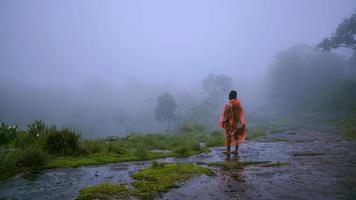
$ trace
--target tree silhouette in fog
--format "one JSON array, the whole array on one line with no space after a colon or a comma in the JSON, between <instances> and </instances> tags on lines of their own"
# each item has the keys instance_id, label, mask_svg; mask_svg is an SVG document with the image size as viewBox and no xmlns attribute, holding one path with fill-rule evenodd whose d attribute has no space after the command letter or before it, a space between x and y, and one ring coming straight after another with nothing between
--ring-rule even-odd
<instances>
[{"instance_id":1,"label":"tree silhouette in fog","mask_svg":"<svg viewBox=\"0 0 356 200\"><path fill-rule=\"evenodd\" d=\"M170 130L170 124L172 120L173 122L176 118L175 110L177 106L174 96L168 93L163 93L165 94L160 95L157 100L158 100L158 105L156 109L155 110L155 116L157 121L162 121L160 122L167 121L167 130Z\"/></svg>"},{"instance_id":2,"label":"tree silhouette in fog","mask_svg":"<svg viewBox=\"0 0 356 200\"><path fill-rule=\"evenodd\" d=\"M356 11L352 14L350 18L344 19L345 20L341 23L340 23L336 30L336 32L329 38L325 38L322 42L317 45L317 48L321 48L325 51L330 51L331 49L335 49L341 47L349 48L355 50L356 50L356 38L355 40L356 32Z\"/></svg>"},{"instance_id":3,"label":"tree silhouette in fog","mask_svg":"<svg viewBox=\"0 0 356 200\"><path fill-rule=\"evenodd\" d=\"M220 75L210 74L209 76L202 81L202 88L208 98L203 101L203 105L205 112L204 117L205 125L207 128L208 124L215 124L214 122L219 118L220 114L220 107L223 103L228 93L232 86L232 78L226 75L222 74Z\"/></svg>"},{"instance_id":4,"label":"tree silhouette in fog","mask_svg":"<svg viewBox=\"0 0 356 200\"><path fill-rule=\"evenodd\" d=\"M202 87L204 91L208 96L209 98L213 103L213 104L218 105L224 98L227 94L231 88L232 83L232 79L228 76L224 75L218 75L210 74L209 76L202 81Z\"/></svg>"}]
</instances>

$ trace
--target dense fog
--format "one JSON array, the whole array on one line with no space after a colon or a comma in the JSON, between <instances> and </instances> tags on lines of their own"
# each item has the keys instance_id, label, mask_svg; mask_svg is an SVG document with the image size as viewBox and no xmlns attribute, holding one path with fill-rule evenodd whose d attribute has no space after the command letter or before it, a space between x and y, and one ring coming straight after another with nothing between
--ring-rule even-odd
<instances>
[{"instance_id":1,"label":"dense fog","mask_svg":"<svg viewBox=\"0 0 356 200\"><path fill-rule=\"evenodd\" d=\"M356 108L356 52L354 46L334 48L329 51L316 47L324 38L332 36L344 19L355 15L356 5L355 0L243 1L220 1L216 0L178 1L38 1L2 0L0 4L0 122L19 125L23 130L32 120L42 120L48 124L78 129L84 137L99 137L127 134L131 132L161 132L178 130L183 123L197 123L210 130L217 129L217 121L230 90L235 89L245 108L248 119L252 119L261 113L319 112L332 109L344 110ZM173 113L164 114L168 109L173 108Z\"/></svg>"}]
</instances>

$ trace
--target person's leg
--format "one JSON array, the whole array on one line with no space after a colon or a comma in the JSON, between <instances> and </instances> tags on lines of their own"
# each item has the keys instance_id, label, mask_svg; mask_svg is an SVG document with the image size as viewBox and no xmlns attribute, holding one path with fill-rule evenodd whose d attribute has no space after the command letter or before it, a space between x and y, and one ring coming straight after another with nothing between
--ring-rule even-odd
<instances>
[{"instance_id":1,"label":"person's leg","mask_svg":"<svg viewBox=\"0 0 356 200\"><path fill-rule=\"evenodd\" d=\"M237 155L238 154L239 154L238 148L240 147L237 145L235 145L235 149L233 153Z\"/></svg>"},{"instance_id":2,"label":"person's leg","mask_svg":"<svg viewBox=\"0 0 356 200\"><path fill-rule=\"evenodd\" d=\"M240 140L239 142L240 133L241 129L237 129L234 133L235 134L231 134L233 135L233 139L232 144L233 144L235 148L233 152L233 154L237 155L239 154L238 147L239 149Z\"/></svg>"},{"instance_id":3,"label":"person's leg","mask_svg":"<svg viewBox=\"0 0 356 200\"><path fill-rule=\"evenodd\" d=\"M231 150L230 148L231 144L231 133L230 135L227 131L225 135L225 139L226 151L223 153L228 154L230 154Z\"/></svg>"}]
</instances>

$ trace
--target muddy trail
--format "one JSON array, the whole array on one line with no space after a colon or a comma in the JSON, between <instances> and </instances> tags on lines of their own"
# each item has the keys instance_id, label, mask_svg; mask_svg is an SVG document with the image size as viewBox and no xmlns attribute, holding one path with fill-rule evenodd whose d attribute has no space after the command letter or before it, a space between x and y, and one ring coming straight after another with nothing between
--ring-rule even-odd
<instances>
[{"instance_id":1,"label":"muddy trail","mask_svg":"<svg viewBox=\"0 0 356 200\"><path fill-rule=\"evenodd\" d=\"M203 164L218 162L233 162L256 161L265 163L274 162L284 163L278 166L271 166L267 164L255 165L240 169L232 169L226 170L219 167L211 167L216 173L215 177L201 176L195 177L181 184L181 187L173 189L162 195L157 199L273 199L356 199L356 141L345 139L337 129L320 125L304 125L297 128L280 133L272 134L258 140L247 142L240 147L240 156L226 156L222 154L223 148L212 148L211 152L185 158L167 158L157 160L161 162L187 162ZM131 174L150 166L152 161L142 161L138 162L128 162L109 164L97 166L87 166L76 168L57 169L47 170L39 174L29 174L19 175L6 181L0 182L0 199L74 199L81 188L104 182L126 184L132 182Z\"/></svg>"}]
</instances>

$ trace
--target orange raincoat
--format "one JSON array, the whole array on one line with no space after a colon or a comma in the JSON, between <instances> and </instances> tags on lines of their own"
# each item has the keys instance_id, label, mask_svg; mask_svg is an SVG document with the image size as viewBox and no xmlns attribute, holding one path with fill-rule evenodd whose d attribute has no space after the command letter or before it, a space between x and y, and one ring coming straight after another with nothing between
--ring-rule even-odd
<instances>
[{"instance_id":1,"label":"orange raincoat","mask_svg":"<svg viewBox=\"0 0 356 200\"><path fill-rule=\"evenodd\" d=\"M246 137L247 133L247 128L245 116L241 103L239 99L235 99L231 100L225 105L224 110L220 118L219 123L219 127L225 129L225 140L226 146L234 145L237 146L241 144L242 144Z\"/></svg>"}]
</instances>

